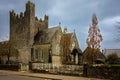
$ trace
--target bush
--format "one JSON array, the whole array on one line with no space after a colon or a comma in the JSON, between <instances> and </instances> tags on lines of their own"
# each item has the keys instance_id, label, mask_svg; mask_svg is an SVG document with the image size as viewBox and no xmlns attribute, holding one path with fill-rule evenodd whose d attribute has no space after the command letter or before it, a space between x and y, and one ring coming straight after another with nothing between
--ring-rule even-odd
<instances>
[{"instance_id":1,"label":"bush","mask_svg":"<svg viewBox=\"0 0 120 80\"><path fill-rule=\"evenodd\" d=\"M118 64L119 62L119 58L117 54L116 53L111 53L113 54L109 54L107 57L106 62L110 64Z\"/></svg>"}]
</instances>

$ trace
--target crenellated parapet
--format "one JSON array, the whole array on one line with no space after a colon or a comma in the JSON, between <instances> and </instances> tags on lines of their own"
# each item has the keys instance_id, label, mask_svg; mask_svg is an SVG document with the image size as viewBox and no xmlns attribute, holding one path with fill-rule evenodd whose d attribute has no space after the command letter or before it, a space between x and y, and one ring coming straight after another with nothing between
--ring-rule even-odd
<instances>
[{"instance_id":1,"label":"crenellated parapet","mask_svg":"<svg viewBox=\"0 0 120 80\"><path fill-rule=\"evenodd\" d=\"M43 20L40 18L39 20L37 16L35 17L35 21L37 21L41 23L48 22L48 17L49 16L45 15Z\"/></svg>"},{"instance_id":2,"label":"crenellated parapet","mask_svg":"<svg viewBox=\"0 0 120 80\"><path fill-rule=\"evenodd\" d=\"M21 46L19 45L24 46L24 43L27 45L32 45L34 40L34 37L39 30L40 30L48 29L48 21L49 17L46 15L45 14L44 19L39 18L41 19L37 18L39 17L35 17L35 4L29 1L26 3L26 7L24 12L21 12L18 14L14 12L16 11L12 10L10 12L10 42L11 40L14 44L15 42L17 46L18 45L19 48ZM23 44L18 44L22 42Z\"/></svg>"},{"instance_id":3,"label":"crenellated parapet","mask_svg":"<svg viewBox=\"0 0 120 80\"><path fill-rule=\"evenodd\" d=\"M38 19L38 17L35 17L35 35L39 30L48 29L48 16L46 15L45 14L44 19L40 19L42 18Z\"/></svg>"},{"instance_id":4,"label":"crenellated parapet","mask_svg":"<svg viewBox=\"0 0 120 80\"><path fill-rule=\"evenodd\" d=\"M16 15L16 14L13 9L12 11L11 9L10 13L10 17L15 17Z\"/></svg>"},{"instance_id":5,"label":"crenellated parapet","mask_svg":"<svg viewBox=\"0 0 120 80\"><path fill-rule=\"evenodd\" d=\"M19 22L23 22L23 21L25 17L23 12L19 13L21 14L16 14L13 9L11 12L10 10L10 22L13 24L15 24Z\"/></svg>"},{"instance_id":6,"label":"crenellated parapet","mask_svg":"<svg viewBox=\"0 0 120 80\"><path fill-rule=\"evenodd\" d=\"M43 23L41 22L44 22L44 20L40 19L42 18L38 19L37 15L35 18L35 21Z\"/></svg>"}]
</instances>

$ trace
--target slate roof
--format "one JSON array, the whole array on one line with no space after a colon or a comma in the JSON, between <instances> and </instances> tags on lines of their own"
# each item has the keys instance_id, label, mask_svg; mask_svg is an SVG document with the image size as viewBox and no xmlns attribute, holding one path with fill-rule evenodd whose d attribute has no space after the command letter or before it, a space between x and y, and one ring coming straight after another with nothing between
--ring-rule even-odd
<instances>
[{"instance_id":1,"label":"slate roof","mask_svg":"<svg viewBox=\"0 0 120 80\"><path fill-rule=\"evenodd\" d=\"M9 41L2 41L4 42L0 42L0 55L8 55L9 51L10 48L12 50L10 50L12 54L9 55L18 55L18 53L17 49L13 48L10 44Z\"/></svg>"},{"instance_id":2,"label":"slate roof","mask_svg":"<svg viewBox=\"0 0 120 80\"><path fill-rule=\"evenodd\" d=\"M50 28L40 31L35 35L34 40L35 44L46 44L50 43L53 37L58 30L62 28L58 26L56 27Z\"/></svg>"},{"instance_id":3,"label":"slate roof","mask_svg":"<svg viewBox=\"0 0 120 80\"><path fill-rule=\"evenodd\" d=\"M106 57L111 54L114 53L115 53L119 56L117 57L120 57L120 49L105 49L104 48L103 53L105 56Z\"/></svg>"},{"instance_id":4,"label":"slate roof","mask_svg":"<svg viewBox=\"0 0 120 80\"><path fill-rule=\"evenodd\" d=\"M5 49L9 47L8 43L9 45L9 41L2 41L4 42L0 42L0 49L4 48Z\"/></svg>"}]
</instances>

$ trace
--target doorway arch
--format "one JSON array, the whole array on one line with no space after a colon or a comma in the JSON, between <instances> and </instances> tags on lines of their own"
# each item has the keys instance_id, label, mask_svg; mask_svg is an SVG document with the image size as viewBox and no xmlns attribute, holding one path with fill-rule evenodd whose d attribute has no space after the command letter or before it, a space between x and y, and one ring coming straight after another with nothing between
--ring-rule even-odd
<instances>
[{"instance_id":1,"label":"doorway arch","mask_svg":"<svg viewBox=\"0 0 120 80\"><path fill-rule=\"evenodd\" d=\"M73 64L78 64L78 51L75 47L72 51L71 56L72 54L72 58Z\"/></svg>"}]
</instances>

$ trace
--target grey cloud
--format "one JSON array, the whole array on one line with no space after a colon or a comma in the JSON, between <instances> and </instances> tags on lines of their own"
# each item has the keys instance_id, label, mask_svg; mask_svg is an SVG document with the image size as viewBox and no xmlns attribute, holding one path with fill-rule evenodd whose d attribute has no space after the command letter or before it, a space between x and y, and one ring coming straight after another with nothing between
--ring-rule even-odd
<instances>
[{"instance_id":1,"label":"grey cloud","mask_svg":"<svg viewBox=\"0 0 120 80\"><path fill-rule=\"evenodd\" d=\"M104 38L103 42L102 47L108 47L113 45L113 43L115 44L113 39L110 38L112 37L108 37L114 32L113 27L114 26L111 22L109 23L108 21L107 25L104 23L103 22L104 20L114 18L112 17L120 16L120 9L119 11L120 4L119 6L120 1L118 0L82 0L31 0L32 2L36 4L36 16L38 16L38 18L43 18L43 17L46 13L49 17L49 26L51 26L58 25L60 21L63 29L66 25L68 29L68 30L73 31L75 28L79 43L81 48L84 50L86 46L86 40L88 33L87 34L89 26L91 23L92 14L95 12L98 18L99 22L98 26L99 26L104 37ZM3 38L9 33L9 10L13 9L18 13L22 11L23 12L25 8L25 5L28 0L2 0L0 3L0 39ZM8 33L6 33L7 31Z\"/></svg>"}]
</instances>

